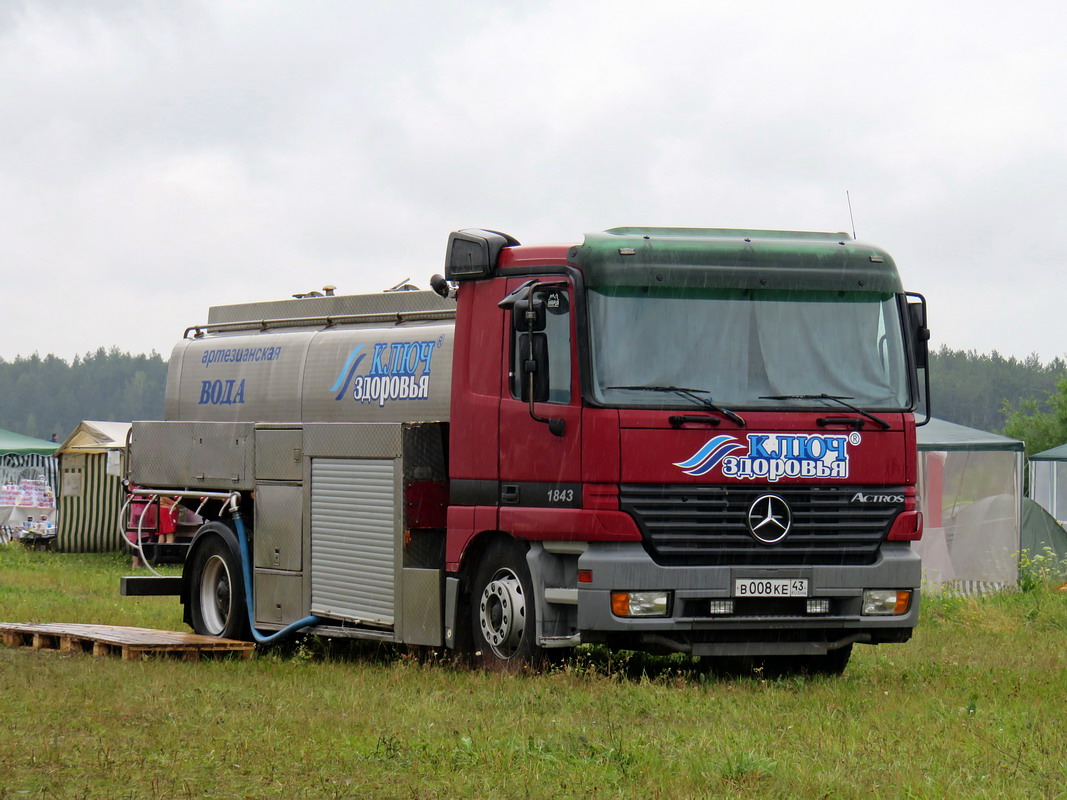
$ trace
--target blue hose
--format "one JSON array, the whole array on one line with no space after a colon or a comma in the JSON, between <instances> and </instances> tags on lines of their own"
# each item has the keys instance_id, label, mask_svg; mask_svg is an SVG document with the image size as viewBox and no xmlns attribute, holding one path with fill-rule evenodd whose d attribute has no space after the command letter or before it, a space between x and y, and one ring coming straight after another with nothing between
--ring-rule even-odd
<instances>
[{"instance_id":1,"label":"blue hose","mask_svg":"<svg viewBox=\"0 0 1067 800\"><path fill-rule=\"evenodd\" d=\"M250 561L248 546L245 528L240 514L236 512L233 516L241 552L242 570L244 581L244 589L249 628L256 643L267 644L278 640L303 628L323 622L321 618L314 616L309 616L294 622L281 630L269 635L265 635L258 632L255 627Z\"/></svg>"}]
</instances>

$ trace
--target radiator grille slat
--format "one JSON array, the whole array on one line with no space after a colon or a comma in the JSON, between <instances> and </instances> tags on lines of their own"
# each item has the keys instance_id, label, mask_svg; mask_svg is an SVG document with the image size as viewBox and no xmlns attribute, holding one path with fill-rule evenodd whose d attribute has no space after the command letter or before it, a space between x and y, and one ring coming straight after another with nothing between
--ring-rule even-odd
<instances>
[{"instance_id":1,"label":"radiator grille slat","mask_svg":"<svg viewBox=\"0 0 1067 800\"><path fill-rule=\"evenodd\" d=\"M878 549L897 514L904 510L904 502L863 502L854 500L858 495L904 496L904 487L838 486L780 486L766 485L741 487L673 485L623 484L620 488L620 508L633 516L643 534L646 549L657 563L685 565L773 565L870 564L876 559ZM753 501L765 494L776 494L789 504L793 517L791 532L780 542L769 546L756 540L747 529L747 513Z\"/></svg>"}]
</instances>

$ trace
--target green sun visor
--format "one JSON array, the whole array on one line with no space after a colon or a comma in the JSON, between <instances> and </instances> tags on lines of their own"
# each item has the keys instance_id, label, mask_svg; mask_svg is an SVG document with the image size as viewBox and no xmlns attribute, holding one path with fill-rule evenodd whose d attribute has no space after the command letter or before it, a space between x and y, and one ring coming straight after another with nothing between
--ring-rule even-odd
<instances>
[{"instance_id":1,"label":"green sun visor","mask_svg":"<svg viewBox=\"0 0 1067 800\"><path fill-rule=\"evenodd\" d=\"M723 229L622 227L585 235L584 243L571 249L569 260L583 271L586 285L592 288L619 286L662 286L717 289L826 290L834 291L896 293L903 291L893 258L880 248L852 240L846 233L828 233Z\"/></svg>"}]
</instances>

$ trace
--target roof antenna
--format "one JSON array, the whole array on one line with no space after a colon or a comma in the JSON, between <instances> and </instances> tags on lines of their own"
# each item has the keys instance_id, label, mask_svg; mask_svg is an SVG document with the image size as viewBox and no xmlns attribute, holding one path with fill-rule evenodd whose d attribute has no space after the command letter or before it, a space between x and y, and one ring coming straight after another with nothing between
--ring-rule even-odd
<instances>
[{"instance_id":1,"label":"roof antenna","mask_svg":"<svg viewBox=\"0 0 1067 800\"><path fill-rule=\"evenodd\" d=\"M850 191L846 190L846 197L848 205L850 217L850 221L852 226L852 231L853 239L856 239L856 232L849 192Z\"/></svg>"}]
</instances>

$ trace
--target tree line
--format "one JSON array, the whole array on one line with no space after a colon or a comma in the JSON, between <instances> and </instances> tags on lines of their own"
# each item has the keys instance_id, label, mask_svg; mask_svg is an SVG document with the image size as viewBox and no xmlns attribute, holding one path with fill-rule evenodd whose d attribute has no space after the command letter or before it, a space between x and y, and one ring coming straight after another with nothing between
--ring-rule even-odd
<instances>
[{"instance_id":1,"label":"tree line","mask_svg":"<svg viewBox=\"0 0 1067 800\"><path fill-rule=\"evenodd\" d=\"M162 418L167 365L158 353L132 355L113 347L75 357L69 362L54 355L19 357L12 361L0 360L0 428L46 440L55 434L61 442L82 420L125 421Z\"/></svg>"},{"instance_id":2,"label":"tree line","mask_svg":"<svg viewBox=\"0 0 1067 800\"><path fill-rule=\"evenodd\" d=\"M19 357L12 361L0 360L0 428L47 440L54 432L61 441L81 420L124 421L162 418L167 363L157 353L134 355L116 349L101 349L67 361L54 355ZM934 416L956 423L1025 440L1030 453L1067 442L1067 362L1058 357L1045 364L1035 355L1022 359L942 347L931 353L930 366L932 409Z\"/></svg>"},{"instance_id":3,"label":"tree line","mask_svg":"<svg viewBox=\"0 0 1067 800\"><path fill-rule=\"evenodd\" d=\"M989 432L1004 433L1013 411L1025 403L1034 410L1042 413L1051 411L1050 398L1057 393L1057 381L1067 376L1067 362L1058 357L1044 364L1035 354L1023 359L1002 356L996 350L990 354L979 354L974 351L955 350L943 346L930 354L931 411L935 417Z\"/></svg>"}]
</instances>

